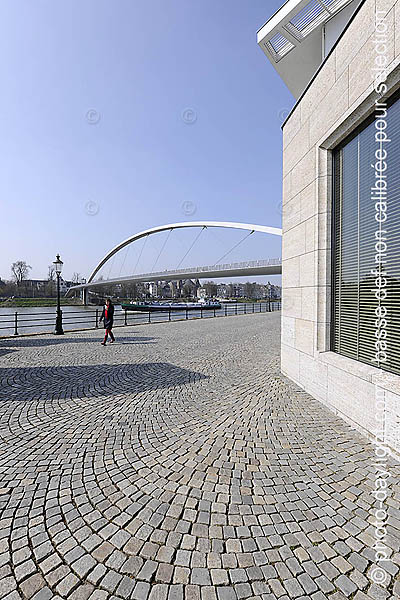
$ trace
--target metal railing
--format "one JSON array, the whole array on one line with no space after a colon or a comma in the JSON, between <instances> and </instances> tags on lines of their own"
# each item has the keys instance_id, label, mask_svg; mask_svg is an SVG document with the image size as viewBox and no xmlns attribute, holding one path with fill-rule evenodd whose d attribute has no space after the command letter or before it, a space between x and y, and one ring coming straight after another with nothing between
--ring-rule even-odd
<instances>
[{"instance_id":1,"label":"metal railing","mask_svg":"<svg viewBox=\"0 0 400 600\"><path fill-rule=\"evenodd\" d=\"M267 259L252 261L248 261L232 263L218 264L213 265L169 270L161 272L139 274L138 277L149 277L160 276L161 280L163 275L180 274L180 273L185 274L193 272L203 273L210 271L219 271L241 269L245 269L261 267L276 266L281 265L281 259L278 258L274 259Z\"/></svg>"},{"instance_id":2,"label":"metal railing","mask_svg":"<svg viewBox=\"0 0 400 600\"><path fill-rule=\"evenodd\" d=\"M137 325L149 323L155 323L208 318L269 312L280 310L281 306L281 301L266 301L264 302L242 303L232 303L222 304L221 308L206 309L201 308L193 310L184 307L180 310L167 310L159 312L147 311L135 312L116 307L114 315L114 327ZM56 312L16 312L8 314L0 314L0 337L8 337L34 333L51 333L55 326ZM62 311L63 327L65 331L75 331L100 328L100 318L102 309L95 309L83 309L79 311Z\"/></svg>"},{"instance_id":3,"label":"metal railing","mask_svg":"<svg viewBox=\"0 0 400 600\"><path fill-rule=\"evenodd\" d=\"M68 289L67 295L75 291L110 285L127 283L135 281L145 282L146 281L162 281L166 279L171 280L171 277L176 280L181 279L186 275L192 278L198 275L210 273L220 273L236 271L241 271L241 275L245 275L247 270L271 267L281 267L282 262L280 258L264 259L252 261L219 264L204 266L174 269L148 273L144 273L102 280L97 279L87 283L75 285Z\"/></svg>"}]
</instances>

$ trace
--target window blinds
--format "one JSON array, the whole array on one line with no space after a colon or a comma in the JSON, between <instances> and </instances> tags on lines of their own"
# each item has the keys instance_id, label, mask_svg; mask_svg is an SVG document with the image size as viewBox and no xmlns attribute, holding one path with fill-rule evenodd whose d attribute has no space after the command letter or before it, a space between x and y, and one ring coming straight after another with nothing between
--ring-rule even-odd
<instances>
[{"instance_id":1,"label":"window blinds","mask_svg":"<svg viewBox=\"0 0 400 600\"><path fill-rule=\"evenodd\" d=\"M387 152L387 221L380 225L376 219L375 200L370 190L374 185L376 172L372 165L376 162L375 153L378 147L375 137L376 130L375 121L370 122L344 143L334 152L334 189L332 247L333 268L332 279L332 350L345 356L400 374L400 101L395 101L387 110L387 133L391 142L384 145ZM375 295L375 275L370 273L376 266L376 232L380 229L386 240L387 248L385 269L387 273L387 297L379 302L387 309L387 361L376 363L375 310L379 303Z\"/></svg>"}]
</instances>

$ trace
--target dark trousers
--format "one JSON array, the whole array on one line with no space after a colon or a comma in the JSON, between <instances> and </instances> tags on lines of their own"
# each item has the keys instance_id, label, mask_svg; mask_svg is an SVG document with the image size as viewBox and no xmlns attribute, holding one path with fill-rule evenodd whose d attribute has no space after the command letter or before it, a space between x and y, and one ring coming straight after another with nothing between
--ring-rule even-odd
<instances>
[{"instance_id":1,"label":"dark trousers","mask_svg":"<svg viewBox=\"0 0 400 600\"><path fill-rule=\"evenodd\" d=\"M107 342L108 336L109 334L110 336L112 341L116 340L112 332L111 328L106 328L105 331L104 343Z\"/></svg>"}]
</instances>

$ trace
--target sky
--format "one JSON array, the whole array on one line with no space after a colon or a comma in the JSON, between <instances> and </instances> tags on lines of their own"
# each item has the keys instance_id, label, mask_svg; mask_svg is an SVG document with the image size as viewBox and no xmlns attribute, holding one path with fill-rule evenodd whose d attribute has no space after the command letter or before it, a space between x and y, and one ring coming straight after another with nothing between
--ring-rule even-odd
<instances>
[{"instance_id":1,"label":"sky","mask_svg":"<svg viewBox=\"0 0 400 600\"><path fill-rule=\"evenodd\" d=\"M256 42L256 32L281 5L283 0L15 0L2 0L0 7L0 71L2 75L2 92L0 96L0 142L2 159L0 169L1 229L0 278L11 279L11 263L22 259L32 266L31 278L46 278L48 266L59 252L64 263L63 274L67 280L75 271L86 277L110 248L137 232L161 224L197 220L235 221L281 227L281 124L295 101ZM176 268L197 235L196 229L149 237L141 254L141 241L116 257L114 265L107 265L104 276L144 272L156 269ZM211 265L245 236L244 232L216 230L203 232L181 266ZM255 233L231 252L223 262L281 257L280 237Z\"/></svg>"}]
</instances>

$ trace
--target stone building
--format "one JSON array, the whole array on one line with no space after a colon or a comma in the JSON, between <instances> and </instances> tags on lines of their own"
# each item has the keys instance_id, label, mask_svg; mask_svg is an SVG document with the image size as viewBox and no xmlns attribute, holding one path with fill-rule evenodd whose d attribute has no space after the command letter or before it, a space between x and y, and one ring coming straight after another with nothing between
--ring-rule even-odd
<instances>
[{"instance_id":1,"label":"stone building","mask_svg":"<svg viewBox=\"0 0 400 600\"><path fill-rule=\"evenodd\" d=\"M258 31L258 43L296 98L296 103L283 126L283 253L282 371L303 388L355 427L372 437L378 432L392 449L400 451L400 213L399 161L400 157L400 0L321 0L317 2L290 0Z\"/></svg>"},{"instance_id":2,"label":"stone building","mask_svg":"<svg viewBox=\"0 0 400 600\"><path fill-rule=\"evenodd\" d=\"M198 280L193 281L189 279L184 280L170 281L160 281L150 282L146 284L149 298L165 298L163 299L190 297L196 297L197 289L201 286Z\"/></svg>"}]
</instances>

